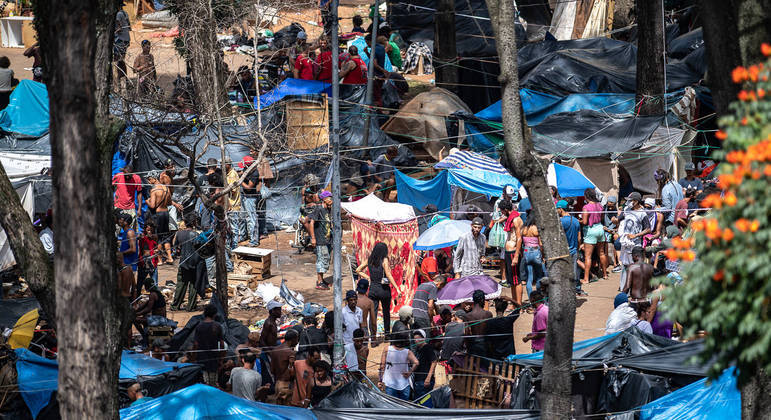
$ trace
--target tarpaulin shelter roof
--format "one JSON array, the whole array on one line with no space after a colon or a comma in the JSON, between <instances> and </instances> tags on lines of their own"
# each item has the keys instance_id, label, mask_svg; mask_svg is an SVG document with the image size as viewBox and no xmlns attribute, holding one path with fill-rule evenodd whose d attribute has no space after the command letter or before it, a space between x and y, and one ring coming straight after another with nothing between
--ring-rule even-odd
<instances>
[{"instance_id":1,"label":"tarpaulin shelter roof","mask_svg":"<svg viewBox=\"0 0 771 420\"><path fill-rule=\"evenodd\" d=\"M639 420L712 420L737 419L741 417L741 395L737 385L735 373L735 368L730 368L723 371L718 379L709 381L705 378L686 386L663 397L657 399L641 407L639 413Z\"/></svg>"},{"instance_id":2,"label":"tarpaulin shelter roof","mask_svg":"<svg viewBox=\"0 0 771 420\"><path fill-rule=\"evenodd\" d=\"M0 128L4 131L31 137L39 137L47 133L49 129L49 104L47 88L44 84L30 80L21 80L10 96L10 101L8 106L0 112Z\"/></svg>"},{"instance_id":3,"label":"tarpaulin shelter roof","mask_svg":"<svg viewBox=\"0 0 771 420\"><path fill-rule=\"evenodd\" d=\"M125 420L170 420L174 419L199 420L225 419L276 420L315 420L316 416L309 410L302 408L283 406L254 402L243 399L209 386L201 384L197 384L169 394L140 403L120 410L120 419Z\"/></svg>"},{"instance_id":4,"label":"tarpaulin shelter roof","mask_svg":"<svg viewBox=\"0 0 771 420\"><path fill-rule=\"evenodd\" d=\"M18 320L23 315L34 309L40 309L40 305L36 298L32 297L27 298L11 299L0 299L0 328L11 328Z\"/></svg>"},{"instance_id":5,"label":"tarpaulin shelter roof","mask_svg":"<svg viewBox=\"0 0 771 420\"><path fill-rule=\"evenodd\" d=\"M377 408L339 408L337 409L316 409L312 410L318 420L414 420L416 417L422 419L449 420L534 420L541 418L539 411L508 409L441 409L437 408L426 410L395 409Z\"/></svg>"},{"instance_id":6,"label":"tarpaulin shelter roof","mask_svg":"<svg viewBox=\"0 0 771 420\"><path fill-rule=\"evenodd\" d=\"M633 353L626 357L618 357L611 361L610 364L661 374L670 374L690 376L706 376L710 362L704 363L699 363L692 360L694 356L698 355L703 352L704 346L703 340L696 340L684 343L674 342L675 346L665 346L642 353Z\"/></svg>"},{"instance_id":7,"label":"tarpaulin shelter roof","mask_svg":"<svg viewBox=\"0 0 771 420\"><path fill-rule=\"evenodd\" d=\"M497 161L490 158L484 155L470 151L461 150L451 154L434 165L435 169L458 169L477 170L504 175L509 175L508 171Z\"/></svg>"},{"instance_id":8,"label":"tarpaulin shelter roof","mask_svg":"<svg viewBox=\"0 0 771 420\"><path fill-rule=\"evenodd\" d=\"M349 213L357 218L375 222L390 223L398 223L408 221L416 218L414 210L411 206L399 203L391 203L385 202L373 194L369 195L355 202L341 203L341 207Z\"/></svg>"},{"instance_id":9,"label":"tarpaulin shelter roof","mask_svg":"<svg viewBox=\"0 0 771 420\"><path fill-rule=\"evenodd\" d=\"M261 108L267 107L283 99L288 96L317 94L324 93L331 94L331 84L315 80L305 80L301 79L287 78L281 82L272 90L264 94L260 95L259 99ZM257 106L257 99L255 96L255 106Z\"/></svg>"},{"instance_id":10,"label":"tarpaulin shelter roof","mask_svg":"<svg viewBox=\"0 0 771 420\"><path fill-rule=\"evenodd\" d=\"M193 366L193 364L187 363L168 362L156 359L140 353L136 353L128 351L123 351L121 358L119 376L120 379L135 379L139 376L144 376L157 375L168 372L180 367L189 366Z\"/></svg>"},{"instance_id":11,"label":"tarpaulin shelter roof","mask_svg":"<svg viewBox=\"0 0 771 420\"><path fill-rule=\"evenodd\" d=\"M383 392L378 389L372 388L358 381L351 381L341 387L330 394L325 398L314 408L321 409L354 408L377 408L400 409L416 409L421 410L426 408L411 402L403 400L389 395Z\"/></svg>"}]
</instances>

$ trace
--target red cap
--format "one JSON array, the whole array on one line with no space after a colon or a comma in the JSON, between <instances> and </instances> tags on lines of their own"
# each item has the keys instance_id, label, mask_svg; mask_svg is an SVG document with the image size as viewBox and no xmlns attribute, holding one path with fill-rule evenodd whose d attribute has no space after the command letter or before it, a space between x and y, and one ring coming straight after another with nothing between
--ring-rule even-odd
<instances>
[{"instance_id":1,"label":"red cap","mask_svg":"<svg viewBox=\"0 0 771 420\"><path fill-rule=\"evenodd\" d=\"M245 169L251 165L254 161L254 159L249 155L247 155L243 157L242 162L239 163L239 168L244 169Z\"/></svg>"}]
</instances>

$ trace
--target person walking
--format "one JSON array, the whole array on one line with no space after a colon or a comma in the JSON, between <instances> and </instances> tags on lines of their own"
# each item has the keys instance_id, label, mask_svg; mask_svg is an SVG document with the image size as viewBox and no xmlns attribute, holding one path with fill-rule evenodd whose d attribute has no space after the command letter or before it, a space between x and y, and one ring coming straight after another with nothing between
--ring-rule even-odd
<instances>
[{"instance_id":1,"label":"person walking","mask_svg":"<svg viewBox=\"0 0 771 420\"><path fill-rule=\"evenodd\" d=\"M475 217L472 222L471 228L471 232L460 237L454 255L455 279L474 275L483 275L483 270L482 263L485 262L486 238L481 232L484 223L480 217Z\"/></svg>"},{"instance_id":2,"label":"person walking","mask_svg":"<svg viewBox=\"0 0 771 420\"><path fill-rule=\"evenodd\" d=\"M356 273L361 277L367 279L370 283L368 297L373 300L374 308L374 315L377 316L378 308L382 306L383 319L384 325L384 332L386 336L390 334L391 329L390 314L392 295L391 285L394 281L391 271L388 259L388 248L386 244L382 242L377 242L373 248L369 256L368 260L363 263L356 269ZM376 335L376 328L370 334Z\"/></svg>"},{"instance_id":3,"label":"person walking","mask_svg":"<svg viewBox=\"0 0 771 420\"><path fill-rule=\"evenodd\" d=\"M588 284L590 278L592 266L592 258L596 248L599 255L599 266L601 275L604 280L607 279L607 258L606 251L604 247L605 237L605 232L602 223L603 208L596 196L594 189L588 188L584 191L584 197L587 202L583 207L582 211L581 222L583 226L584 260L585 269L582 284Z\"/></svg>"}]
</instances>

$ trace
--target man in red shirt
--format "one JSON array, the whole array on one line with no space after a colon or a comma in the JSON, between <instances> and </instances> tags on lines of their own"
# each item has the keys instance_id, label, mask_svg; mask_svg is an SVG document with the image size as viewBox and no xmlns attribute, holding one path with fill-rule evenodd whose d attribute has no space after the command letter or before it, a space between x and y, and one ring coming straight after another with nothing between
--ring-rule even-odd
<instances>
[{"instance_id":1,"label":"man in red shirt","mask_svg":"<svg viewBox=\"0 0 771 420\"><path fill-rule=\"evenodd\" d=\"M348 50L350 55L350 59L343 63L340 73L340 75L343 84L367 84L367 65L358 54L358 47L351 45Z\"/></svg>"},{"instance_id":2,"label":"man in red shirt","mask_svg":"<svg viewBox=\"0 0 771 420\"><path fill-rule=\"evenodd\" d=\"M141 179L137 174L133 174L131 165L127 165L119 172L112 177L112 184L114 188L114 207L132 216L135 224L137 219L141 216L142 190ZM137 201L140 205L137 207L135 201L135 192Z\"/></svg>"},{"instance_id":3,"label":"man in red shirt","mask_svg":"<svg viewBox=\"0 0 771 420\"><path fill-rule=\"evenodd\" d=\"M321 68L317 79L326 83L331 83L332 79L332 53L328 43L327 39L322 37L319 41L320 53L316 60L317 65Z\"/></svg>"},{"instance_id":4,"label":"man in red shirt","mask_svg":"<svg viewBox=\"0 0 771 420\"><path fill-rule=\"evenodd\" d=\"M303 45L295 61L293 73L294 78L305 80L315 80L314 62L310 56L308 45Z\"/></svg>"}]
</instances>

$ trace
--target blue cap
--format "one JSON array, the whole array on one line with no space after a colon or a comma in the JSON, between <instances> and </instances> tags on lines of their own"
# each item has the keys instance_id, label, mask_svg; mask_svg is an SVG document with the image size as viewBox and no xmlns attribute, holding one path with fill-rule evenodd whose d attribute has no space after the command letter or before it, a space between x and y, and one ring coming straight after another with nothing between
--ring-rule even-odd
<instances>
[{"instance_id":1,"label":"blue cap","mask_svg":"<svg viewBox=\"0 0 771 420\"><path fill-rule=\"evenodd\" d=\"M627 294L622 292L617 295L614 300L614 309L621 305L622 304L628 302L628 296Z\"/></svg>"},{"instance_id":2,"label":"blue cap","mask_svg":"<svg viewBox=\"0 0 771 420\"><path fill-rule=\"evenodd\" d=\"M568 207L568 202L565 200L559 200L556 204L556 208L559 209L567 209Z\"/></svg>"}]
</instances>

